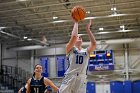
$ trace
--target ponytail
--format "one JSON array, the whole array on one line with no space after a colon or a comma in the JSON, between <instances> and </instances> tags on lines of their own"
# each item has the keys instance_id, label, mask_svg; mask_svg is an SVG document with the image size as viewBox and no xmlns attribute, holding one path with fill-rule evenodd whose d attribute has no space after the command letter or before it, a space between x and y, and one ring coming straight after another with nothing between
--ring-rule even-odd
<instances>
[{"instance_id":1,"label":"ponytail","mask_svg":"<svg viewBox=\"0 0 140 93\"><path fill-rule=\"evenodd\" d=\"M33 74L33 78L35 75L35 71Z\"/></svg>"}]
</instances>

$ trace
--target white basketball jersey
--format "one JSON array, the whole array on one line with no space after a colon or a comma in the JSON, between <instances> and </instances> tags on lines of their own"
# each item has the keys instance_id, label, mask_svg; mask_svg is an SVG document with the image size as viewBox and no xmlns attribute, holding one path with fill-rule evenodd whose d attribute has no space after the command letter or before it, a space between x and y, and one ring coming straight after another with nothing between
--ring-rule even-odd
<instances>
[{"instance_id":1,"label":"white basketball jersey","mask_svg":"<svg viewBox=\"0 0 140 93\"><path fill-rule=\"evenodd\" d=\"M67 56L67 60L69 64L69 66L66 72L64 73L68 75L71 74L77 74L75 73L81 74L85 74L86 76L87 64L88 66L89 55L87 51L87 48L85 49L82 48L79 52L78 48L74 47L73 48Z\"/></svg>"}]
</instances>

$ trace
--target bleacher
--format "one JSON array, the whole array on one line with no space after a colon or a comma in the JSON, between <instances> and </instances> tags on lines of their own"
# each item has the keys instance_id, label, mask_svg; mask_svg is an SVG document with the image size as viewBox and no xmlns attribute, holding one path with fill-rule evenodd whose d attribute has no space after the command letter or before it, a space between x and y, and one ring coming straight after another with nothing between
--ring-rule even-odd
<instances>
[{"instance_id":1,"label":"bleacher","mask_svg":"<svg viewBox=\"0 0 140 93\"><path fill-rule=\"evenodd\" d=\"M17 93L18 89L19 90L23 83L25 83L27 80L29 76L30 78L31 74L28 72L27 72L20 68L9 66L3 65L1 70L1 67L0 69L0 73L1 71L0 76L0 93Z\"/></svg>"}]
</instances>

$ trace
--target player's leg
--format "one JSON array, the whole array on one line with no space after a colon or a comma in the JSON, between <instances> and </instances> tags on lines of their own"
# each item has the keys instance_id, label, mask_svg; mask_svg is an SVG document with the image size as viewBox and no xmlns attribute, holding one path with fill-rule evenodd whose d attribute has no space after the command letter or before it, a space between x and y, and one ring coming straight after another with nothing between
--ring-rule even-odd
<instances>
[{"instance_id":1,"label":"player's leg","mask_svg":"<svg viewBox=\"0 0 140 93\"><path fill-rule=\"evenodd\" d=\"M75 77L71 76L71 78L69 75L69 78L65 77L64 80L63 80L59 90L60 93L73 93L71 92L73 87L72 88L74 81L75 83Z\"/></svg>"},{"instance_id":2,"label":"player's leg","mask_svg":"<svg viewBox=\"0 0 140 93\"><path fill-rule=\"evenodd\" d=\"M87 82L86 78L80 78L80 80L79 80L75 83L79 85L76 86L78 86L76 90L75 89L75 93L86 93L86 86Z\"/></svg>"}]
</instances>

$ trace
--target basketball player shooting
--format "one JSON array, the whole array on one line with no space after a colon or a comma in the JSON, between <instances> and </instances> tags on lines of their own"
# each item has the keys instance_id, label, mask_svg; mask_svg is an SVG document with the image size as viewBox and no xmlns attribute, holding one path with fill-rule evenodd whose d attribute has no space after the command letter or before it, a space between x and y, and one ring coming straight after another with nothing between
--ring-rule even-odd
<instances>
[{"instance_id":1,"label":"basketball player shooting","mask_svg":"<svg viewBox=\"0 0 140 93\"><path fill-rule=\"evenodd\" d=\"M90 29L90 28L92 21L90 20L86 28L86 31L90 40L90 44L86 49L82 48L82 43L83 41L81 36L78 36L78 22L74 19L72 20L75 20L74 26L72 31L70 40L69 41L66 46L67 61L69 62L69 67L65 73L65 76L60 87L59 92L62 93L86 93L86 73L89 57L90 53L95 49L96 45L96 41L93 34L92 33Z\"/></svg>"}]
</instances>

